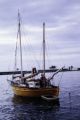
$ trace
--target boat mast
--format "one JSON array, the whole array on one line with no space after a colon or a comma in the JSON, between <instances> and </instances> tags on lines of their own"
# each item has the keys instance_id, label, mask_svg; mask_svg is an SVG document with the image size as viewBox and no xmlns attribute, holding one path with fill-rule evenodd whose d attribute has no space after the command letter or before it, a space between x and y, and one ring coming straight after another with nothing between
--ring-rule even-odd
<instances>
[{"instance_id":1,"label":"boat mast","mask_svg":"<svg viewBox=\"0 0 80 120\"><path fill-rule=\"evenodd\" d=\"M21 78L23 77L23 73L22 60L22 51L21 38L21 23L20 14L18 10L18 32L20 45L20 58L21 70Z\"/></svg>"},{"instance_id":2,"label":"boat mast","mask_svg":"<svg viewBox=\"0 0 80 120\"><path fill-rule=\"evenodd\" d=\"M43 23L43 74L45 77L45 23Z\"/></svg>"}]
</instances>

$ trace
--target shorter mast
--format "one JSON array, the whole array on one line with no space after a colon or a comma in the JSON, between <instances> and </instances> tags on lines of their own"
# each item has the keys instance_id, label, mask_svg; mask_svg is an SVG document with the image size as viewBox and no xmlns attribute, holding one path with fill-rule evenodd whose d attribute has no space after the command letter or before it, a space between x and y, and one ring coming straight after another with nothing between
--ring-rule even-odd
<instances>
[{"instance_id":1,"label":"shorter mast","mask_svg":"<svg viewBox=\"0 0 80 120\"><path fill-rule=\"evenodd\" d=\"M20 13L18 11L18 22L19 20L18 25L18 32L19 36L20 48L20 58L21 70L21 80L23 76L23 72L22 61L22 51L21 38L21 24Z\"/></svg>"},{"instance_id":2,"label":"shorter mast","mask_svg":"<svg viewBox=\"0 0 80 120\"><path fill-rule=\"evenodd\" d=\"M45 77L45 23L43 23L43 74Z\"/></svg>"}]
</instances>

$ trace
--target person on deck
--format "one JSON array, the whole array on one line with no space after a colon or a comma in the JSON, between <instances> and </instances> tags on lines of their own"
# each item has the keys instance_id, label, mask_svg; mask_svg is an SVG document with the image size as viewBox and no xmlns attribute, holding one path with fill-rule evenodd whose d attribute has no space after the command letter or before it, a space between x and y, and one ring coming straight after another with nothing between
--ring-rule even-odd
<instances>
[{"instance_id":1,"label":"person on deck","mask_svg":"<svg viewBox=\"0 0 80 120\"><path fill-rule=\"evenodd\" d=\"M41 87L46 87L46 78L43 73L42 75L41 73L40 84Z\"/></svg>"}]
</instances>

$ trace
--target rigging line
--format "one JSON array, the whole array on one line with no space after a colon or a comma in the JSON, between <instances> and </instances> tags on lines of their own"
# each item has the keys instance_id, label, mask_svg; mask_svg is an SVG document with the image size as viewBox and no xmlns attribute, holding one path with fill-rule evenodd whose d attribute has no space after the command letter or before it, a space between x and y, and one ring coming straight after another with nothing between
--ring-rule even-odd
<instances>
[{"instance_id":1,"label":"rigging line","mask_svg":"<svg viewBox=\"0 0 80 120\"><path fill-rule=\"evenodd\" d=\"M15 55L15 61L14 68L16 71L17 67L17 61L18 49L18 45L19 33L19 28L17 26L18 30L17 31L16 42L15 53L14 51ZM19 19L19 18L18 17L18 19Z\"/></svg>"},{"instance_id":2,"label":"rigging line","mask_svg":"<svg viewBox=\"0 0 80 120\"><path fill-rule=\"evenodd\" d=\"M16 71L17 67L17 56L18 52L17 54L18 50L17 52L18 47L17 43L18 44L19 31L19 27L17 31L16 41L15 54L15 61L14 68Z\"/></svg>"},{"instance_id":3,"label":"rigging line","mask_svg":"<svg viewBox=\"0 0 80 120\"><path fill-rule=\"evenodd\" d=\"M43 69L43 55L42 57L43 49L43 42L42 40L41 50L41 54L40 52L41 58L41 65L42 67L41 68Z\"/></svg>"},{"instance_id":4,"label":"rigging line","mask_svg":"<svg viewBox=\"0 0 80 120\"><path fill-rule=\"evenodd\" d=\"M34 60L37 64L40 69L40 66L36 56L33 54ZM28 43L30 51L32 51L33 48L31 44L32 43ZM30 42L30 41L29 40L29 42ZM30 54L31 54L31 53L30 52Z\"/></svg>"},{"instance_id":5,"label":"rigging line","mask_svg":"<svg viewBox=\"0 0 80 120\"><path fill-rule=\"evenodd\" d=\"M33 57L34 57L34 62L36 62L38 66L40 68L40 64L39 64L39 61L37 60L37 56L34 55L33 53ZM30 49L32 50L33 49L33 47L30 47L30 45L29 46ZM32 49L31 49L32 48Z\"/></svg>"},{"instance_id":6,"label":"rigging line","mask_svg":"<svg viewBox=\"0 0 80 120\"><path fill-rule=\"evenodd\" d=\"M16 44L15 53L15 66L14 67L16 71L17 65L17 42L16 40Z\"/></svg>"},{"instance_id":7,"label":"rigging line","mask_svg":"<svg viewBox=\"0 0 80 120\"><path fill-rule=\"evenodd\" d=\"M8 70L9 72L12 68L13 69L12 63L12 59L10 58L12 58L12 54L9 54L8 60L9 58ZM10 75L7 75L7 79L8 79ZM13 54L13 56L14 56L14 55Z\"/></svg>"},{"instance_id":8,"label":"rigging line","mask_svg":"<svg viewBox=\"0 0 80 120\"><path fill-rule=\"evenodd\" d=\"M60 86L60 85L63 75L64 72L62 72L62 73L58 86ZM65 64L64 67L65 69Z\"/></svg>"},{"instance_id":9,"label":"rigging line","mask_svg":"<svg viewBox=\"0 0 80 120\"><path fill-rule=\"evenodd\" d=\"M31 45L30 41L29 39L29 43L27 40L26 43L27 41L29 48L28 46L29 50L30 51L33 49ZM40 67L39 63L35 55L34 54L34 58L36 62L38 65L38 67ZM26 32L22 32L24 33L24 36L26 36L25 33ZM26 37L25 38L26 41ZM24 30L23 29L23 31L24 31Z\"/></svg>"},{"instance_id":10,"label":"rigging line","mask_svg":"<svg viewBox=\"0 0 80 120\"><path fill-rule=\"evenodd\" d=\"M24 53L23 57L26 56L26 50L27 52L25 45L23 43L23 49ZM29 68L29 64L27 64L27 68ZM28 63L27 61L26 63Z\"/></svg>"},{"instance_id":11,"label":"rigging line","mask_svg":"<svg viewBox=\"0 0 80 120\"><path fill-rule=\"evenodd\" d=\"M29 47L28 47L30 51L33 49L31 44L29 39L29 43L27 39L26 43L27 42ZM37 64L40 69L40 66L39 61L38 61L36 56L34 54L34 60L35 58L34 62L35 60ZM26 37L25 36L26 36L24 30L23 31L24 35L26 41ZM24 26L23 27L24 29ZM28 33L28 32L27 31L27 33Z\"/></svg>"},{"instance_id":12,"label":"rigging line","mask_svg":"<svg viewBox=\"0 0 80 120\"><path fill-rule=\"evenodd\" d=\"M45 53L46 57L46 61L48 64L49 66L50 61L49 60L49 56L48 51L50 51L46 48L48 48L47 45L47 41L45 45L46 55Z\"/></svg>"},{"instance_id":13,"label":"rigging line","mask_svg":"<svg viewBox=\"0 0 80 120\"><path fill-rule=\"evenodd\" d=\"M43 48L42 46L41 48L41 54L40 52L42 64L41 67L42 65L42 70L43 68L43 58L42 54L43 50ZM45 53L45 64L46 64L46 51ZM46 50L46 41L45 43L45 52ZM43 47L43 42L42 40L42 45ZM46 69L46 65L45 65L45 69Z\"/></svg>"},{"instance_id":14,"label":"rigging line","mask_svg":"<svg viewBox=\"0 0 80 120\"><path fill-rule=\"evenodd\" d=\"M49 59L48 59L48 52L47 52L47 41L46 41L46 38L45 38L45 55L47 55L45 56L46 61L48 61ZM45 31L46 32L46 31ZM46 37L46 36L45 37Z\"/></svg>"},{"instance_id":15,"label":"rigging line","mask_svg":"<svg viewBox=\"0 0 80 120\"><path fill-rule=\"evenodd\" d=\"M20 59L21 71L21 80L23 75L23 70L22 57L22 46L21 33L21 19L19 11L18 12L18 23L19 35L19 39L20 51Z\"/></svg>"},{"instance_id":16,"label":"rigging line","mask_svg":"<svg viewBox=\"0 0 80 120\"><path fill-rule=\"evenodd\" d=\"M63 71L61 77L62 78L60 78L58 86L60 86L61 81L63 76Z\"/></svg>"},{"instance_id":17,"label":"rigging line","mask_svg":"<svg viewBox=\"0 0 80 120\"><path fill-rule=\"evenodd\" d=\"M24 32L24 37L25 35L23 28L24 26L23 25L22 19L21 20L22 27L23 26L22 29L21 27L22 35ZM24 43L23 45L22 43L22 49L25 49L23 51L26 51L25 47L23 47ZM23 39L23 35L22 36ZM19 32L19 31L18 30L18 32ZM23 41L24 41L25 40L23 40ZM25 53L26 53L27 52L25 52ZM24 56L23 55L23 57L24 57ZM23 61L23 63L24 63L24 62ZM23 65L24 67L24 64ZM28 67L28 64L27 65Z\"/></svg>"},{"instance_id":18,"label":"rigging line","mask_svg":"<svg viewBox=\"0 0 80 120\"><path fill-rule=\"evenodd\" d=\"M47 51L48 51L47 48L46 44L47 42L45 42L45 50L46 52L45 52L45 61L46 61L46 65L47 65L47 63L50 63L50 61L49 61L48 57L49 58L49 55ZM41 47L41 52L40 55L42 55L42 47ZM49 65L49 64L48 64ZM46 67L46 66L45 67ZM46 68L45 68L46 69ZM51 73L50 74L51 74Z\"/></svg>"},{"instance_id":19,"label":"rigging line","mask_svg":"<svg viewBox=\"0 0 80 120\"><path fill-rule=\"evenodd\" d=\"M42 47L43 43L41 46L40 55L41 56L40 59L41 63L40 61L41 66L40 64L41 68L43 68L42 61ZM42 43L42 42L41 41L41 43Z\"/></svg>"},{"instance_id":20,"label":"rigging line","mask_svg":"<svg viewBox=\"0 0 80 120\"><path fill-rule=\"evenodd\" d=\"M8 67L8 71L10 71L10 69L15 69L15 65L16 67L15 63L16 65L15 60L17 58L14 58L14 63L15 64L11 65L11 59L10 60ZM16 52L17 46L17 40L16 42L16 46L13 51L16 51L12 53L14 53L13 56L17 57L16 56ZM11 54L10 58L12 58L12 54ZM14 66L13 67L13 65L14 65ZM11 68L11 66L12 66L12 67Z\"/></svg>"},{"instance_id":21,"label":"rigging line","mask_svg":"<svg viewBox=\"0 0 80 120\"><path fill-rule=\"evenodd\" d=\"M22 24L22 32L24 35L24 38L27 38L25 36L26 36L24 31L23 28L23 22ZM23 43L24 46L22 46L25 52L26 55L26 49L25 45ZM28 69L29 67L29 65L27 64Z\"/></svg>"},{"instance_id":22,"label":"rigging line","mask_svg":"<svg viewBox=\"0 0 80 120\"><path fill-rule=\"evenodd\" d=\"M49 60L47 59L48 58L48 52L47 52L46 42L45 42L45 50L46 51L45 54L46 56L45 56L45 61ZM41 54L40 55L42 55L42 47L41 47ZM45 69L47 69L45 68ZM46 67L46 66L45 66Z\"/></svg>"}]
</instances>

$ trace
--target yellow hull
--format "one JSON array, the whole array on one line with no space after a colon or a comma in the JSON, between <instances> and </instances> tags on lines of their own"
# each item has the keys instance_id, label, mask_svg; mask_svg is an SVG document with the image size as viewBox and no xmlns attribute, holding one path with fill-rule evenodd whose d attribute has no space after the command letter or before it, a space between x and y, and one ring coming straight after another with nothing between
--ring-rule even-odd
<instances>
[{"instance_id":1,"label":"yellow hull","mask_svg":"<svg viewBox=\"0 0 80 120\"><path fill-rule=\"evenodd\" d=\"M55 86L57 87L49 88L36 88L38 89L34 88L30 88L17 86L12 86L13 91L15 95L20 96L21 96L25 97L23 96L28 97L39 97L43 95L50 95L57 96L58 98L59 94L59 87Z\"/></svg>"}]
</instances>

